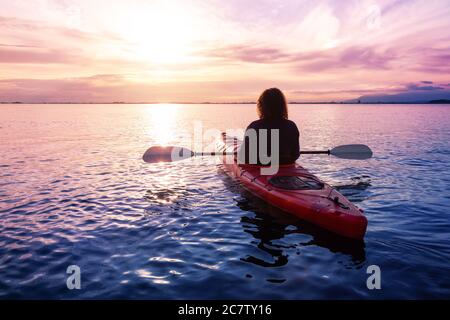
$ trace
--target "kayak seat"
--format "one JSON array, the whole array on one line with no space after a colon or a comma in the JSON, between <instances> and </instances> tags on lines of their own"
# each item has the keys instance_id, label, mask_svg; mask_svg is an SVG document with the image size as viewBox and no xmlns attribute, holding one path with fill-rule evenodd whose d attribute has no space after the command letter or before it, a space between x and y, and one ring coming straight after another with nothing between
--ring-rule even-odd
<instances>
[{"instance_id":1,"label":"kayak seat","mask_svg":"<svg viewBox=\"0 0 450 320\"><path fill-rule=\"evenodd\" d=\"M293 176L274 176L267 181L272 185L277 188L288 190L320 190L324 188L324 183L310 178L305 177Z\"/></svg>"}]
</instances>

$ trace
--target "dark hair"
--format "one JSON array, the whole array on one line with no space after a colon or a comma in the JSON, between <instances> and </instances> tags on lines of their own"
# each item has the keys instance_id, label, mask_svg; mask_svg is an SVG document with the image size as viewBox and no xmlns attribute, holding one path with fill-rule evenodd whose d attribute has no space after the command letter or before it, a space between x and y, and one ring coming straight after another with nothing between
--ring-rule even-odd
<instances>
[{"instance_id":1,"label":"dark hair","mask_svg":"<svg viewBox=\"0 0 450 320\"><path fill-rule=\"evenodd\" d=\"M257 111L260 119L288 119L288 111L286 99L284 95L280 89L276 88L271 88L265 90L260 96L257 102Z\"/></svg>"}]
</instances>

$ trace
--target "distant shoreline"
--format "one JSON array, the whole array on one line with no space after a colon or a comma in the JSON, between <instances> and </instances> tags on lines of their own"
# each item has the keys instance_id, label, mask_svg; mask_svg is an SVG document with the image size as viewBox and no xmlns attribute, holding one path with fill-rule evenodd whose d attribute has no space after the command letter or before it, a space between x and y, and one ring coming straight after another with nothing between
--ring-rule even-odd
<instances>
[{"instance_id":1,"label":"distant shoreline","mask_svg":"<svg viewBox=\"0 0 450 320\"><path fill-rule=\"evenodd\" d=\"M28 102L16 101L14 102L0 102L0 104L48 104L52 105L57 104L80 104L84 105L99 104L132 104L130 105L139 104L201 104L205 105L212 104L210 105L227 104L231 105L244 104L256 104L256 102L194 102ZM332 101L314 102L289 102L289 104L300 104L304 105L315 104L333 104L331 105L340 104L350 104L354 105L363 104L381 104L379 105L388 104L450 104L450 100L443 99L441 100L421 101L409 102L362 102L346 101L336 102Z\"/></svg>"}]
</instances>

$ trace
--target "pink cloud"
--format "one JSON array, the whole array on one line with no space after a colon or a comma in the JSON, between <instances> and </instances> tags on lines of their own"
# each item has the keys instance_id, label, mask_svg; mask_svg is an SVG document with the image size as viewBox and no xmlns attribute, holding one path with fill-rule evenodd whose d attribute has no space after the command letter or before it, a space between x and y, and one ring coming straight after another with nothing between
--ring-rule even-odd
<instances>
[{"instance_id":1,"label":"pink cloud","mask_svg":"<svg viewBox=\"0 0 450 320\"><path fill-rule=\"evenodd\" d=\"M233 61L238 61L256 63L275 63L284 62L288 60L290 56L289 54L285 53L280 50L275 48L265 47L256 47L240 45L232 45L232 46L217 48L205 51L201 53L211 57L220 58L224 60Z\"/></svg>"},{"instance_id":2,"label":"pink cloud","mask_svg":"<svg viewBox=\"0 0 450 320\"><path fill-rule=\"evenodd\" d=\"M445 88L440 86L426 85L424 85L412 83L407 85L406 88L411 91L429 91L444 90ZM428 83L428 81L425 82Z\"/></svg>"},{"instance_id":3,"label":"pink cloud","mask_svg":"<svg viewBox=\"0 0 450 320\"><path fill-rule=\"evenodd\" d=\"M94 41L117 40L122 40L118 37L111 33L104 32L94 33L83 31L78 29L70 28L66 26L57 26L45 23L41 21L37 21L12 17L8 17L0 16L0 27L6 32L14 33L27 31L34 32L26 39L39 39L40 37L53 36L58 36L75 41Z\"/></svg>"},{"instance_id":4,"label":"pink cloud","mask_svg":"<svg viewBox=\"0 0 450 320\"><path fill-rule=\"evenodd\" d=\"M242 45L238 46L237 45L209 50L204 52L205 55L212 57L220 58L227 61L269 64L278 64L283 63L292 65L298 70L316 72L320 71L350 68L383 69L388 69L391 62L398 58L398 54L392 49L383 50L370 47L351 47L340 49L334 49L304 53L289 53L273 47L244 46Z\"/></svg>"},{"instance_id":5,"label":"pink cloud","mask_svg":"<svg viewBox=\"0 0 450 320\"><path fill-rule=\"evenodd\" d=\"M71 63L76 61L75 57L65 52L60 51L56 50L50 50L35 48L30 49L30 46L14 46L14 48L10 48L13 46L10 46L6 48L0 48L0 63L31 63L38 64L61 63Z\"/></svg>"},{"instance_id":6,"label":"pink cloud","mask_svg":"<svg viewBox=\"0 0 450 320\"><path fill-rule=\"evenodd\" d=\"M66 102L79 101L83 102L110 101L114 100L114 98L123 94L121 88L126 88L128 85L122 75L109 74L111 75L96 75L91 77L62 79L18 79L0 80L0 101L16 101L18 100L28 102Z\"/></svg>"},{"instance_id":7,"label":"pink cloud","mask_svg":"<svg viewBox=\"0 0 450 320\"><path fill-rule=\"evenodd\" d=\"M0 47L13 48L39 48L36 46L25 45L13 44L6 44L0 43Z\"/></svg>"},{"instance_id":8,"label":"pink cloud","mask_svg":"<svg viewBox=\"0 0 450 320\"><path fill-rule=\"evenodd\" d=\"M298 54L291 60L296 63L296 68L301 71L316 72L343 69L352 69L356 68L368 70L373 69L379 70L388 69L398 56L393 49L388 50L376 49L372 47L351 47L343 49L331 49L326 51L322 51L314 53L302 54Z\"/></svg>"},{"instance_id":9,"label":"pink cloud","mask_svg":"<svg viewBox=\"0 0 450 320\"><path fill-rule=\"evenodd\" d=\"M136 102L187 102L210 101L239 101L239 99L250 100L255 99L258 88L262 85L255 81L252 88L243 88L240 83L232 81L191 81L171 83L148 83L131 81L127 80L126 75L116 74L105 74L88 77L60 79L16 79L0 80L0 101L9 102L17 101L28 102L92 102L96 103L117 101Z\"/></svg>"},{"instance_id":10,"label":"pink cloud","mask_svg":"<svg viewBox=\"0 0 450 320\"><path fill-rule=\"evenodd\" d=\"M424 73L435 74L437 73L442 74L450 74L450 47L446 48L418 48L413 51L412 55L416 60L413 66L411 66L413 70Z\"/></svg>"}]
</instances>

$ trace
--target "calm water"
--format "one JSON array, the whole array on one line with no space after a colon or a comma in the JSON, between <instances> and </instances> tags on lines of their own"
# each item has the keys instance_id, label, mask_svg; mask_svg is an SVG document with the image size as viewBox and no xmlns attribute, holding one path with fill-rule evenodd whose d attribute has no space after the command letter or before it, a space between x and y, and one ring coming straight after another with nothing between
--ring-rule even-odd
<instances>
[{"instance_id":1,"label":"calm water","mask_svg":"<svg viewBox=\"0 0 450 320\"><path fill-rule=\"evenodd\" d=\"M434 105L292 105L289 116L300 126L302 149L320 149L346 143L366 143L374 150L374 158L367 161L349 161L320 156L304 156L298 161L339 190L365 210L369 223L364 243L349 242L276 210L249 195L224 174L220 162L211 157L168 164L145 165L140 157L150 145L163 143L188 146L197 120L206 129L242 128L256 116L253 105L0 105L0 298L258 298L292 299L327 298L349 299L356 298L450 298L450 107ZM69 291L66 286L66 268L73 263L81 267L82 290ZM374 264L381 267L383 289L372 291L366 288L367 267Z\"/></svg>"}]
</instances>

